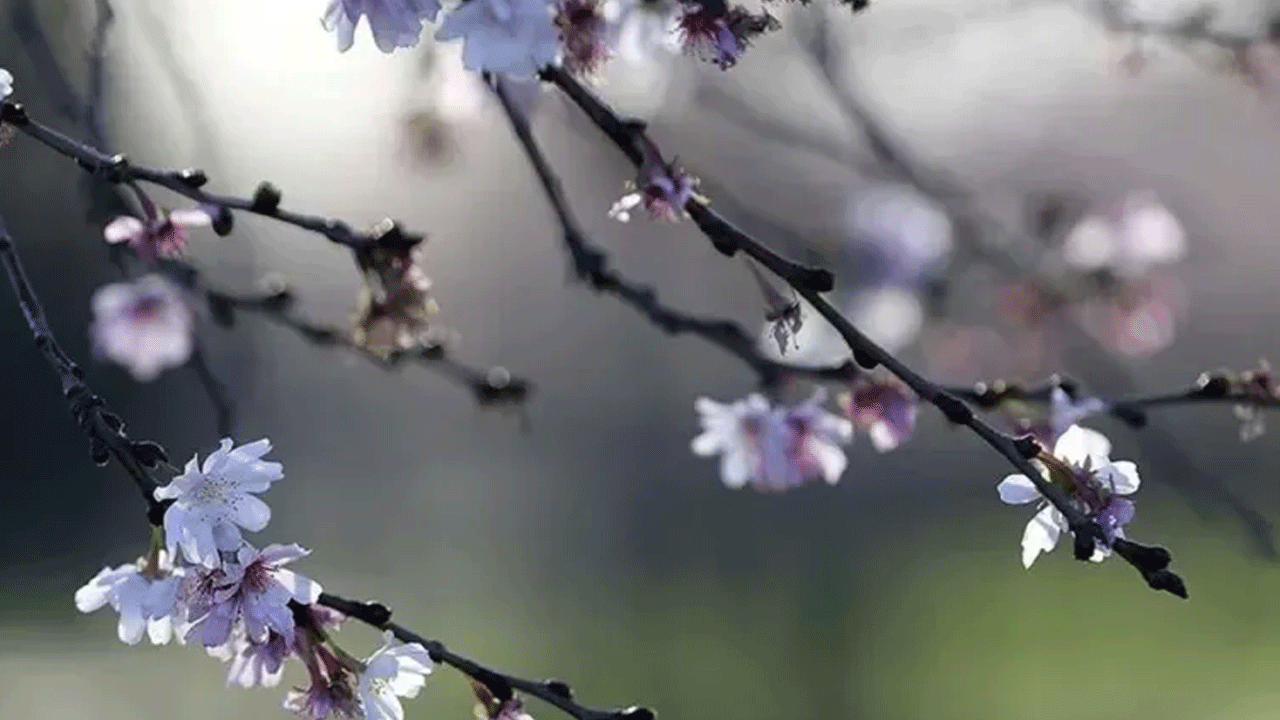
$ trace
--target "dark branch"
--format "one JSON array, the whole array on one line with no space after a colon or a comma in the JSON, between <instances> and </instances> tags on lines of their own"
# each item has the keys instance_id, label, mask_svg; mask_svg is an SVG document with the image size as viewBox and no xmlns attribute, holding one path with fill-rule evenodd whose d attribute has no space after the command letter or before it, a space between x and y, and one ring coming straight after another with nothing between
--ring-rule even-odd
<instances>
[{"instance_id":1,"label":"dark branch","mask_svg":"<svg viewBox=\"0 0 1280 720\"><path fill-rule=\"evenodd\" d=\"M860 332L816 290L801 277L762 263L787 283L834 327L851 350L857 363L868 370L881 365L909 386L923 401L933 405L952 423L968 427L1030 480L1041 494L1063 513L1076 540L1075 556L1083 560L1091 557L1096 542L1106 542L1102 528L1069 502L1062 490L1046 481L1029 460L1037 449L997 430L979 417L958 397L920 375ZM643 129L624 121L570 75L556 69L543 70L543 77L559 87L638 169L643 159L636 145L637 136L643 137ZM1120 555L1140 572L1150 587L1186 598L1185 584L1168 567L1171 557L1164 548L1149 548L1118 538L1112 545ZM714 245L726 243L723 233L724 223L700 202L692 199L685 208ZM735 239L733 248L764 247L753 238Z\"/></svg>"},{"instance_id":2,"label":"dark branch","mask_svg":"<svg viewBox=\"0 0 1280 720\"><path fill-rule=\"evenodd\" d=\"M157 483L148 470L169 461L161 447L149 441L133 441L125 434L123 423L83 382L81 369L60 347L50 329L42 307L26 275L14 241L0 217L0 259L8 273L11 285L37 346L58 375L74 416L91 443L95 460L104 465L113 456L131 477L147 504L147 520L154 526L162 526L164 513L171 502L161 502L153 498ZM635 707L617 711L593 709L573 702L570 687L563 682L527 680L493 670L446 648L441 642L425 638L404 627L390 622L391 611L381 604L350 601L334 595L323 594L320 603L376 628L391 630L398 640L421 643L436 661L451 666L487 686L499 697L510 698L513 690L543 700L579 720L652 720L653 712Z\"/></svg>"},{"instance_id":3,"label":"dark branch","mask_svg":"<svg viewBox=\"0 0 1280 720\"><path fill-rule=\"evenodd\" d=\"M589 239L573 215L559 179L552 170L533 136L526 118L512 103L501 83L489 81L525 154L537 175L541 186L555 214L576 276L598 292L611 295L644 316L669 335L692 334L739 358L758 374L764 387L772 386L787 376L803 376L820 380L849 381L858 375L857 367L851 362L832 367L808 368L776 362L761 354L753 337L739 325L729 320L700 318L679 311L662 304L654 289L631 282L611 267L606 253Z\"/></svg>"}]
</instances>

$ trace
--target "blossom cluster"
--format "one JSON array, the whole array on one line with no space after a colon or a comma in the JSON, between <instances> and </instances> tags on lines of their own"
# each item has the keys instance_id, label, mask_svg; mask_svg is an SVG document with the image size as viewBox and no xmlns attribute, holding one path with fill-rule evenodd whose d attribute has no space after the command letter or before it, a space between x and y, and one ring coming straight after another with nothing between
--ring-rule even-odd
<instances>
[{"instance_id":1,"label":"blossom cluster","mask_svg":"<svg viewBox=\"0 0 1280 720\"><path fill-rule=\"evenodd\" d=\"M642 52L654 52L676 45L725 69L735 64L752 38L777 27L777 21L767 13L757 14L736 6L721 14L713 13L694 0L466 0L445 6L438 0L332 0L322 18L323 27L337 35L339 51L347 52L354 46L356 28L364 19L376 45L384 53L418 45L428 23L439 21L433 36L437 42L462 42L462 62L468 70L490 73L512 79L532 79L545 67L558 66L578 76L590 76L624 46L646 46Z\"/></svg>"},{"instance_id":2,"label":"blossom cluster","mask_svg":"<svg viewBox=\"0 0 1280 720\"><path fill-rule=\"evenodd\" d=\"M281 681L287 659L299 660L308 672L309 685L288 691L283 706L301 716L318 720L333 715L380 720L403 720L400 698L416 698L435 662L420 643L400 644L388 630L382 646L365 660L354 659L334 643L329 634L345 617L318 603L323 589L317 582L286 567L310 553L296 544L255 547L244 538L244 533L264 530L272 515L269 507L258 495L284 477L282 464L262 459L272 447L266 439L235 447L231 439L223 439L219 448L199 463L195 456L169 484L155 489L154 499L167 504L161 529L155 527L149 552L135 563L105 568L75 593L76 608L85 613L109 606L118 613L118 639L136 645L145 634L153 644L197 644L229 666L227 685L274 687Z\"/></svg>"}]
</instances>

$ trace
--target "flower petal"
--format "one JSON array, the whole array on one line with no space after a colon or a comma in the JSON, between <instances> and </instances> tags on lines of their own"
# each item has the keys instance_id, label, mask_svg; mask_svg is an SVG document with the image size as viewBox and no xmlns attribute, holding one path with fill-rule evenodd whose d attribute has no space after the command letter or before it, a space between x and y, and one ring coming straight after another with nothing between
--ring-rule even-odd
<instances>
[{"instance_id":1,"label":"flower petal","mask_svg":"<svg viewBox=\"0 0 1280 720\"><path fill-rule=\"evenodd\" d=\"M1027 476L1020 474L1011 474L1005 478L998 484L997 489L1001 500L1008 504L1018 505L1032 502L1043 497L1032 482Z\"/></svg>"},{"instance_id":2,"label":"flower petal","mask_svg":"<svg viewBox=\"0 0 1280 720\"><path fill-rule=\"evenodd\" d=\"M1027 523L1022 540L1022 560L1024 567L1029 569L1040 553L1051 551L1056 545L1061 533L1061 527L1056 517L1058 511L1052 506L1046 506Z\"/></svg>"}]
</instances>

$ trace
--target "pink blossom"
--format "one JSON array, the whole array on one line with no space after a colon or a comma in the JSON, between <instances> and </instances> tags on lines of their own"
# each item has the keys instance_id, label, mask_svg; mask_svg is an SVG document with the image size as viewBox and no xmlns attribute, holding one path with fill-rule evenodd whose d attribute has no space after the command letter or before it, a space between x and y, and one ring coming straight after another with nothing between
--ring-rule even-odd
<instances>
[{"instance_id":1,"label":"pink blossom","mask_svg":"<svg viewBox=\"0 0 1280 720\"><path fill-rule=\"evenodd\" d=\"M896 448L914 433L918 411L918 405L914 394L900 383L888 379L858 382L850 393L844 394L840 399L840 404L854 424L867 432L874 448L879 452L887 452Z\"/></svg>"},{"instance_id":2,"label":"pink blossom","mask_svg":"<svg viewBox=\"0 0 1280 720\"><path fill-rule=\"evenodd\" d=\"M144 258L180 258L186 250L189 228L212 226L212 216L204 208L179 209L167 212L152 205L148 209L148 215L155 214L145 220L130 216L118 216L104 228L104 238L110 244L126 243Z\"/></svg>"},{"instance_id":3,"label":"pink blossom","mask_svg":"<svg viewBox=\"0 0 1280 720\"><path fill-rule=\"evenodd\" d=\"M132 283L114 283L101 288L93 295L92 306L94 319L90 329L95 353L126 367L138 382L147 382L154 379L165 369L181 365L187 361L194 348L194 313L182 291L159 275L147 275Z\"/></svg>"}]
</instances>

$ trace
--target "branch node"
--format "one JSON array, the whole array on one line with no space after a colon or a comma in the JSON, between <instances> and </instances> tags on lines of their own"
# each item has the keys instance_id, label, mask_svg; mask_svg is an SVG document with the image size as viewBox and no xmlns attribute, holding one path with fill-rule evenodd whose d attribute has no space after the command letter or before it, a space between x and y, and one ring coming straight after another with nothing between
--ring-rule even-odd
<instances>
[{"instance_id":1,"label":"branch node","mask_svg":"<svg viewBox=\"0 0 1280 720\"><path fill-rule=\"evenodd\" d=\"M29 124L30 120L26 113L25 108L21 103L15 103L4 102L0 104L0 121L17 126L25 126Z\"/></svg>"},{"instance_id":2,"label":"branch node","mask_svg":"<svg viewBox=\"0 0 1280 720\"><path fill-rule=\"evenodd\" d=\"M196 168L188 168L182 170L177 173L177 178L182 182L193 189L199 189L208 183L209 178L203 170Z\"/></svg>"},{"instance_id":3,"label":"branch node","mask_svg":"<svg viewBox=\"0 0 1280 720\"><path fill-rule=\"evenodd\" d=\"M252 212L268 215L272 215L277 211L282 198L282 192L271 183L263 181L255 190L250 208Z\"/></svg>"},{"instance_id":4,"label":"branch node","mask_svg":"<svg viewBox=\"0 0 1280 720\"><path fill-rule=\"evenodd\" d=\"M968 425L974 418L972 409L956 397L945 391L939 391L932 402L944 415L952 423L958 425Z\"/></svg>"},{"instance_id":5,"label":"branch node","mask_svg":"<svg viewBox=\"0 0 1280 720\"><path fill-rule=\"evenodd\" d=\"M561 697L567 700L573 700L573 692L571 688L566 682L556 679L548 679L542 682L546 690L554 695Z\"/></svg>"}]
</instances>

